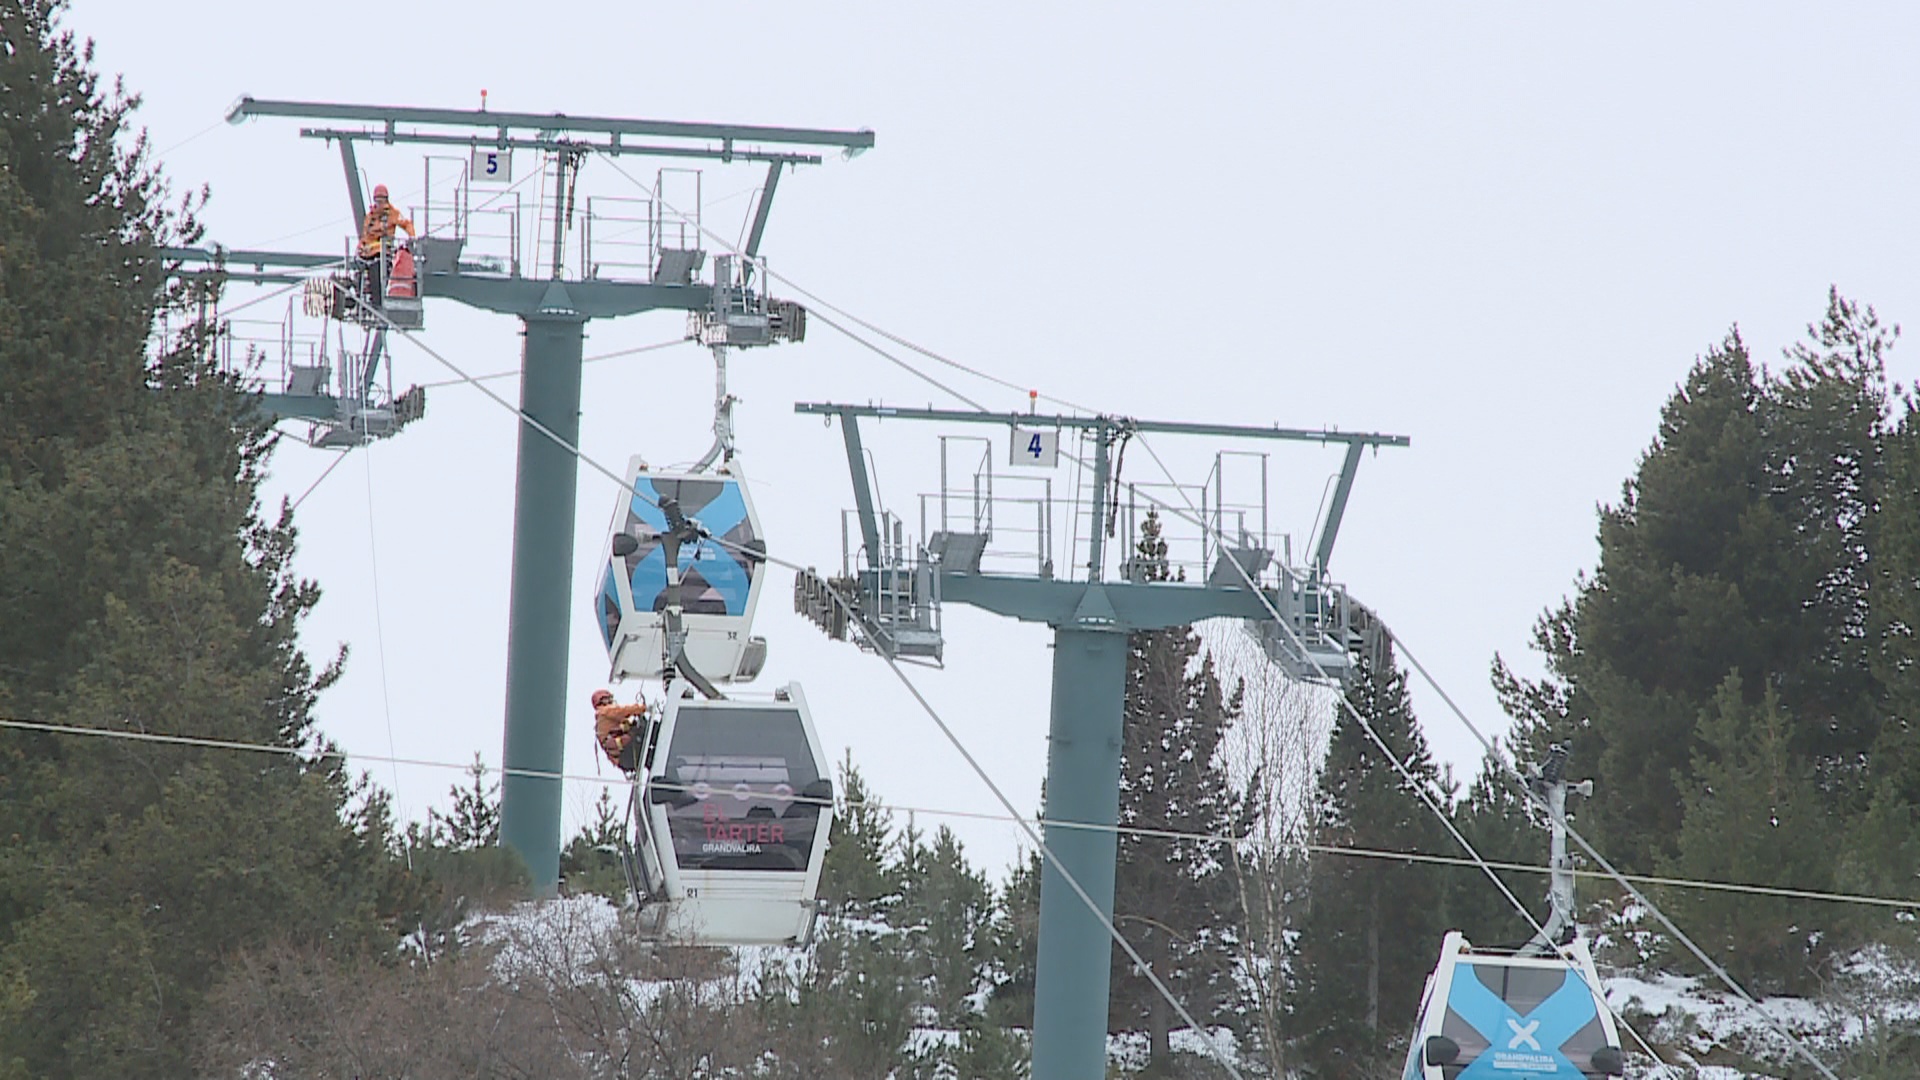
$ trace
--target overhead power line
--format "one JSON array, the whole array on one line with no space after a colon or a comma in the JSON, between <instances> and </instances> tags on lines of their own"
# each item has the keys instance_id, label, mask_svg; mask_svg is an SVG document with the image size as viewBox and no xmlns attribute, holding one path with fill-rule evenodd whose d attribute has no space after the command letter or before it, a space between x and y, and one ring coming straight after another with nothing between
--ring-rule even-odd
<instances>
[{"instance_id":1,"label":"overhead power line","mask_svg":"<svg viewBox=\"0 0 1920 1080\"><path fill-rule=\"evenodd\" d=\"M120 740L194 748L279 755L311 763L323 760L427 768L462 773L473 771L475 763L340 750L257 743L137 730L88 727L0 716L0 728L76 737ZM1899 910L1920 910L1920 899L1795 889L1761 884L1642 875L1623 875L1638 884L1664 888L1708 890L1740 894L1859 905ZM1427 852L1282 840L1276 846L1296 853L1474 869L1482 865L1469 858ZM1048 823L1065 828L1106 832L1149 839L1240 846L1257 841L1256 835L1096 823L1054 819ZM1033 819L1001 813L871 799L839 801L840 807L1008 824ZM501 769L482 764L482 772L618 786L631 782L625 777L520 769ZM1496 870L1545 876L1551 869L1534 864L1487 860L1483 864ZM1612 881L1611 875L1592 870L1575 870L1577 877ZM797 795L794 801L827 803Z\"/></svg>"}]
</instances>

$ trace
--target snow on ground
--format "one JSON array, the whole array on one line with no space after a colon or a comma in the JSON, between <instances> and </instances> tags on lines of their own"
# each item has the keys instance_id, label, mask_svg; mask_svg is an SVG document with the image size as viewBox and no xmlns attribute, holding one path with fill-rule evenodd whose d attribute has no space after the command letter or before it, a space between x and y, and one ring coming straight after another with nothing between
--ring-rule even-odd
<instances>
[{"instance_id":1,"label":"snow on ground","mask_svg":"<svg viewBox=\"0 0 1920 1080\"><path fill-rule=\"evenodd\" d=\"M1186 1054L1216 1060L1223 1056L1236 1065L1240 1064L1239 1050L1235 1035L1227 1028L1215 1027L1205 1036L1185 1028L1176 1029L1169 1034L1170 1045L1175 1054ZM1147 1065L1150 1054L1150 1036L1143 1032L1108 1035L1108 1061L1130 1071L1142 1069Z\"/></svg>"},{"instance_id":2,"label":"snow on ground","mask_svg":"<svg viewBox=\"0 0 1920 1080\"><path fill-rule=\"evenodd\" d=\"M1703 986L1700 979L1657 973L1648 977L1624 975L1603 980L1609 1003L1618 1014L1625 1014L1642 1036L1654 1044L1681 1051L1691 1058L1704 1057L1720 1049L1731 1049L1781 1061L1793 1051L1754 1008L1730 993L1720 993ZM1760 1002L1767 1015L1797 1036L1817 1040L1828 1022L1817 1005L1803 999L1773 998ZM1715 1080L1737 1080L1748 1074L1728 1070ZM1635 1045L1631 1036L1622 1031L1623 1040L1630 1049ZM1704 1078L1715 1074L1704 1071L1695 1074Z\"/></svg>"},{"instance_id":3,"label":"snow on ground","mask_svg":"<svg viewBox=\"0 0 1920 1080\"><path fill-rule=\"evenodd\" d=\"M1893 1027L1920 1023L1920 964L1880 945L1858 951L1839 965L1827 991L1818 1001L1800 998L1764 998L1759 1004L1765 1015L1714 981L1668 974L1618 975L1603 980L1609 1002L1617 1012L1627 1014L1644 1037L1690 1060L1720 1053L1738 1053L1785 1064L1796 1053L1767 1021L1767 1016L1821 1054ZM1723 1065L1694 1066L1698 1080L1749 1080L1772 1075L1743 1072ZM1630 1049L1633 1039L1622 1033Z\"/></svg>"},{"instance_id":4,"label":"snow on ground","mask_svg":"<svg viewBox=\"0 0 1920 1080\"><path fill-rule=\"evenodd\" d=\"M498 976L511 979L543 974L556 969L585 972L591 970L596 960L613 954L620 933L620 912L616 906L601 896L589 894L518 904L505 913L477 915L466 927L471 939L481 944L499 946L493 969Z\"/></svg>"},{"instance_id":5,"label":"snow on ground","mask_svg":"<svg viewBox=\"0 0 1920 1080\"><path fill-rule=\"evenodd\" d=\"M1766 1080L1766 1076L1722 1065L1696 1065L1701 1059L1738 1053L1784 1063L1793 1051L1754 1008L1713 981L1662 973L1618 974L1603 980L1609 1004L1632 1021L1641 1035L1679 1059L1693 1080ZM594 980L615 977L637 938L618 907L599 896L583 895L517 905L507 912L476 915L462 930L468 941L497 949L493 970L502 979ZM1920 963L1881 946L1858 951L1839 966L1829 992L1819 1002L1796 998L1770 998L1760 1003L1767 1015L1818 1050L1857 1040L1890 1025L1920 1024ZM793 984L803 977L810 951L782 946L732 949L731 962L708 967L701 978L713 992L752 996L769 974ZM1207 1036L1183 1029L1171 1033L1175 1051L1210 1058L1223 1051L1237 1063L1240 1051L1230 1030L1215 1027ZM1150 1051L1146 1034L1110 1036L1109 1059L1126 1070L1144 1068ZM912 1049L923 1052L959 1041L959 1032L933 1026L928 1016L912 1034ZM625 977L636 1004L650 1001L668 982ZM895 932L884 924L837 920L837 930L858 935Z\"/></svg>"}]
</instances>

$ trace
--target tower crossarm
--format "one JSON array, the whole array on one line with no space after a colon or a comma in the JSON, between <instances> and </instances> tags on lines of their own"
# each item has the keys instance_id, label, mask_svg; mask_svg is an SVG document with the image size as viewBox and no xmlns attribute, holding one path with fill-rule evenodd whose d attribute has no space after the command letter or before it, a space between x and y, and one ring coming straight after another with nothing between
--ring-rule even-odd
<instances>
[{"instance_id":1,"label":"tower crossarm","mask_svg":"<svg viewBox=\"0 0 1920 1080\"><path fill-rule=\"evenodd\" d=\"M605 143L581 145L577 148L610 154L635 153L757 161L818 162L819 156L763 149L763 145L832 147L854 154L874 147L873 130L839 130L528 113L267 100L242 97L230 109L226 118L233 124L255 117L276 117L379 125L371 130L303 129L302 134L312 138L363 139L388 143L489 143L502 147L559 144L565 135L604 136ZM622 142L629 136L677 139L708 146L633 145ZM467 134L453 135L430 128L466 129Z\"/></svg>"},{"instance_id":2,"label":"tower crossarm","mask_svg":"<svg viewBox=\"0 0 1920 1080\"><path fill-rule=\"evenodd\" d=\"M298 282L309 275L300 272L341 265L341 256L298 253L230 249L216 246L207 248L191 247L158 247L154 254L163 261L178 263L183 269L189 266L204 266L210 271L223 272L231 280L265 284Z\"/></svg>"},{"instance_id":3,"label":"tower crossarm","mask_svg":"<svg viewBox=\"0 0 1920 1080\"><path fill-rule=\"evenodd\" d=\"M817 154L771 152L764 150L626 143L615 140L598 141L536 136L500 136L477 132L463 135L446 133L392 132L371 129L301 128L301 137L341 141L362 140L371 142L509 149L527 149L548 152L564 151L621 155L663 156L705 160L767 162L787 164L819 164L824 159Z\"/></svg>"},{"instance_id":4,"label":"tower crossarm","mask_svg":"<svg viewBox=\"0 0 1920 1080\"><path fill-rule=\"evenodd\" d=\"M1366 432L1345 432L1330 428L1320 430L1251 425L1229 425L1139 420L1105 415L1053 415L1013 412L999 413L982 411L880 406L861 406L826 403L796 403L795 410L799 414L866 418L919 420L1010 425L1032 425L1093 430L1124 428L1141 434L1165 434L1286 440L1366 446L1408 447L1410 439L1405 436Z\"/></svg>"}]
</instances>

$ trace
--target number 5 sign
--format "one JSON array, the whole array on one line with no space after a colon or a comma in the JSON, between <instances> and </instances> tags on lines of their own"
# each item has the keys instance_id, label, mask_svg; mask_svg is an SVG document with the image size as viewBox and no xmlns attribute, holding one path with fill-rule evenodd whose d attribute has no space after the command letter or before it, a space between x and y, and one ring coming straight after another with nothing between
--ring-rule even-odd
<instances>
[{"instance_id":1,"label":"number 5 sign","mask_svg":"<svg viewBox=\"0 0 1920 1080\"><path fill-rule=\"evenodd\" d=\"M473 182L502 183L511 182L511 155L509 151L475 148L472 152L470 168L470 178Z\"/></svg>"},{"instance_id":2,"label":"number 5 sign","mask_svg":"<svg viewBox=\"0 0 1920 1080\"><path fill-rule=\"evenodd\" d=\"M1059 432L1055 430L1044 430L1015 425L1012 430L1010 464L1052 468L1057 465Z\"/></svg>"}]
</instances>

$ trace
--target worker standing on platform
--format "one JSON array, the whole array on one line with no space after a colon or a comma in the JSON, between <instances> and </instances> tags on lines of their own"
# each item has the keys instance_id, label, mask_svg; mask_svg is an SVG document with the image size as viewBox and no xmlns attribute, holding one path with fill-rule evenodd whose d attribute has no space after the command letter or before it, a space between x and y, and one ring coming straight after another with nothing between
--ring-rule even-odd
<instances>
[{"instance_id":1,"label":"worker standing on platform","mask_svg":"<svg viewBox=\"0 0 1920 1080\"><path fill-rule=\"evenodd\" d=\"M597 742L610 761L625 772L632 773L637 770L640 750L636 719L645 716L648 707L643 700L631 705L619 705L609 690L599 689L591 696L595 714L595 734Z\"/></svg>"},{"instance_id":2,"label":"worker standing on platform","mask_svg":"<svg viewBox=\"0 0 1920 1080\"><path fill-rule=\"evenodd\" d=\"M391 204L387 185L379 184L373 188L373 205L366 214L357 252L367 287L365 294L374 305L381 305L384 299L384 266L397 229L404 230L410 239L416 235L414 224Z\"/></svg>"}]
</instances>

